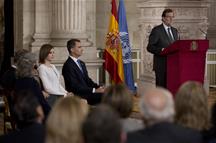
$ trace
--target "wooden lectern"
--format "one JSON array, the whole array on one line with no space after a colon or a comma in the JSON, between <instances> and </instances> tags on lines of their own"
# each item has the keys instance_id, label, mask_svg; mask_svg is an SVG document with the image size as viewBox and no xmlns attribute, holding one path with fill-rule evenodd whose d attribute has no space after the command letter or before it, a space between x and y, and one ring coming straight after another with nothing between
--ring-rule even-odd
<instances>
[{"instance_id":1,"label":"wooden lectern","mask_svg":"<svg viewBox=\"0 0 216 143\"><path fill-rule=\"evenodd\" d=\"M173 43L168 47L164 49L161 53L161 55L166 55L167 57L167 89L169 89L175 96L175 94L182 83L186 82L184 81L192 80L204 83L205 66L206 56L206 52L209 46L209 41L207 40L178 40Z\"/></svg>"}]
</instances>

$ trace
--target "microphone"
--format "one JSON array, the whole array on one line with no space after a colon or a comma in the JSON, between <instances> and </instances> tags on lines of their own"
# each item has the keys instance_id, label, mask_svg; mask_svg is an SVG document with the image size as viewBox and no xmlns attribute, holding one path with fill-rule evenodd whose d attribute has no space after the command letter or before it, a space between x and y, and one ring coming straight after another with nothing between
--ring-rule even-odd
<instances>
[{"instance_id":1,"label":"microphone","mask_svg":"<svg viewBox=\"0 0 216 143\"><path fill-rule=\"evenodd\" d=\"M177 40L181 40L181 36L179 30L180 32L180 27L178 27L177 30Z\"/></svg>"},{"instance_id":2,"label":"microphone","mask_svg":"<svg viewBox=\"0 0 216 143\"><path fill-rule=\"evenodd\" d=\"M205 35L205 39L207 39L207 33L200 28L198 29L202 32L201 33Z\"/></svg>"},{"instance_id":3,"label":"microphone","mask_svg":"<svg viewBox=\"0 0 216 143\"><path fill-rule=\"evenodd\" d=\"M181 40L180 34L178 30L178 34L177 32L178 36L178 40Z\"/></svg>"}]
</instances>

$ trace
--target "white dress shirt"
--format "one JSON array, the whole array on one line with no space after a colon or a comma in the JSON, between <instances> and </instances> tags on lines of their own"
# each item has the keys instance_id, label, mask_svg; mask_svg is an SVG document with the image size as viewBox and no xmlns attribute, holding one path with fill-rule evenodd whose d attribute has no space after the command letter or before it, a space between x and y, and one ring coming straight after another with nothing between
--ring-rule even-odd
<instances>
[{"instance_id":1,"label":"white dress shirt","mask_svg":"<svg viewBox=\"0 0 216 143\"><path fill-rule=\"evenodd\" d=\"M174 38L173 34L171 28L172 27L169 27L165 24L163 22L163 25L167 33L167 35L169 35L168 30L168 28L170 28L170 33L172 37L173 40Z\"/></svg>"},{"instance_id":2,"label":"white dress shirt","mask_svg":"<svg viewBox=\"0 0 216 143\"><path fill-rule=\"evenodd\" d=\"M44 88L46 92L50 93L48 94L61 95L66 95L67 93L67 92L61 84L60 81L60 75L58 71L54 65L52 64L51 63L51 67L46 66L45 64L41 64L38 68L39 76L41 78L43 85Z\"/></svg>"}]
</instances>

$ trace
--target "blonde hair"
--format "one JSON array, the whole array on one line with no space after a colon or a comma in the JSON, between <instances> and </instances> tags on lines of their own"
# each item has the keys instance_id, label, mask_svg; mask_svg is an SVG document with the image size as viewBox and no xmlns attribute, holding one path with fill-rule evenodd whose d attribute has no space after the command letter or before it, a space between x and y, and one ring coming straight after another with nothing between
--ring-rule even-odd
<instances>
[{"instance_id":1,"label":"blonde hair","mask_svg":"<svg viewBox=\"0 0 216 143\"><path fill-rule=\"evenodd\" d=\"M57 101L52 110L48 118L46 125L47 125L46 132L46 143L81 143L81 126L88 112L88 107L87 103L83 102L79 98L74 96L70 96L70 97L63 98Z\"/></svg>"},{"instance_id":2,"label":"blonde hair","mask_svg":"<svg viewBox=\"0 0 216 143\"><path fill-rule=\"evenodd\" d=\"M207 129L209 125L209 114L207 100L207 95L203 87L200 83L193 81L188 81L181 86L176 95L175 100L175 106L176 114L175 118L176 122L186 127L187 127L199 130Z\"/></svg>"}]
</instances>

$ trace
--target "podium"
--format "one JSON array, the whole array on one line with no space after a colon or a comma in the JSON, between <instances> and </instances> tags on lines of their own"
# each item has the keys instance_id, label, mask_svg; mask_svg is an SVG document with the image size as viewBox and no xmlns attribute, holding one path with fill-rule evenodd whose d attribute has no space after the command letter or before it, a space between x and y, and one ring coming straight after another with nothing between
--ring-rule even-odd
<instances>
[{"instance_id":1,"label":"podium","mask_svg":"<svg viewBox=\"0 0 216 143\"><path fill-rule=\"evenodd\" d=\"M173 43L168 47L164 49L161 53L161 55L163 55L167 56L167 89L168 89L175 95L178 89L181 85L183 83L189 80L197 81L203 83L204 83L205 66L206 56L206 52L209 46L209 41L207 40L178 40Z\"/></svg>"}]
</instances>

